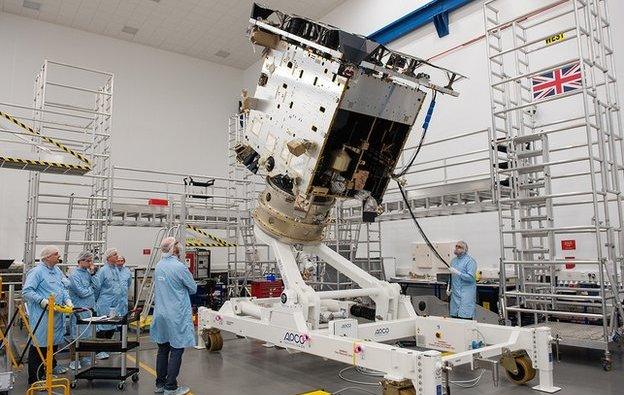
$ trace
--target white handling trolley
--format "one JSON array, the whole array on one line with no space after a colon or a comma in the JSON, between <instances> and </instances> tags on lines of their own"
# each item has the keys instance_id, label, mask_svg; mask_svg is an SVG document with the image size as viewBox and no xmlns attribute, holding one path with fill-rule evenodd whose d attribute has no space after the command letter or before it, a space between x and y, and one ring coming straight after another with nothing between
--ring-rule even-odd
<instances>
[{"instance_id":1,"label":"white handling trolley","mask_svg":"<svg viewBox=\"0 0 624 395\"><path fill-rule=\"evenodd\" d=\"M200 347L215 351L222 348L221 330L351 365L384 372L386 393L413 386L416 395L441 395L451 370L460 365L468 365L473 369L491 369L496 383L500 364L507 371L510 379L518 384L525 384L537 377L539 382L534 389L550 393L560 390L553 382L553 339L549 328L523 328L494 325L465 320L417 315L409 297L401 294L399 285L377 279L323 243L324 231L331 220L330 213L337 199L357 199L362 201L364 221L372 221L379 212L379 204L391 179L401 179L392 172L429 91L432 97L423 128L425 134L437 95L458 96L452 85L464 77L455 72L435 66L422 59L392 51L373 41L306 19L254 5L251 18L250 38L253 43L264 46L264 60L254 97L243 94L242 110L247 116L244 138L235 149L237 159L251 171L266 176L266 190L260 194L257 208L253 211L255 237L273 251L285 288L279 299L232 298L217 311L199 308ZM299 264L304 257L316 257L353 281L355 288L317 292L302 279ZM421 351L394 346L396 339L414 338ZM446 80L440 86L432 83L428 72ZM355 298L374 303L357 304Z\"/></svg>"},{"instance_id":2,"label":"white handling trolley","mask_svg":"<svg viewBox=\"0 0 624 395\"><path fill-rule=\"evenodd\" d=\"M78 380L111 380L118 381L117 389L121 390L125 389L127 379L130 378L134 382L138 382L139 378L139 349L140 341L139 337L140 331L136 331L136 340L128 340L128 324L138 321L139 315L135 309L124 316L100 320L91 322L92 330L92 339L79 339L76 344L75 363L78 367L79 353L91 353L92 366L83 370L73 369L73 379L70 383L71 388L76 388ZM96 339L96 328L100 325L118 325L121 329L121 340ZM117 352L121 353L120 366L112 367L108 367L98 366L95 357L97 352L105 352L110 353ZM135 366L131 367L128 366L127 353L132 350L135 350ZM88 320L83 320L78 317L77 324L82 325L88 324Z\"/></svg>"}]
</instances>

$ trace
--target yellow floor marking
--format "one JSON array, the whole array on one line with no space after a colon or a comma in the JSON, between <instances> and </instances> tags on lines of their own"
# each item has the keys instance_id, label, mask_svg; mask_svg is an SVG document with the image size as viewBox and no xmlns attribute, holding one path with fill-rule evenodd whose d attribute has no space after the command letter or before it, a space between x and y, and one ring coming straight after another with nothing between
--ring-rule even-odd
<instances>
[{"instance_id":1,"label":"yellow floor marking","mask_svg":"<svg viewBox=\"0 0 624 395\"><path fill-rule=\"evenodd\" d=\"M139 362L139 366L145 370L153 376L156 377L156 372L153 368L146 364L140 361ZM131 361L136 363L137 362L135 358L133 356L129 355L127 355L127 358Z\"/></svg>"},{"instance_id":2,"label":"yellow floor marking","mask_svg":"<svg viewBox=\"0 0 624 395\"><path fill-rule=\"evenodd\" d=\"M140 361L138 363L141 368L142 368L154 377L158 376L157 375L155 369L148 365ZM127 358L131 361L136 363L138 361L132 356L127 354ZM193 393L188 391L188 395L193 395Z\"/></svg>"}]
</instances>

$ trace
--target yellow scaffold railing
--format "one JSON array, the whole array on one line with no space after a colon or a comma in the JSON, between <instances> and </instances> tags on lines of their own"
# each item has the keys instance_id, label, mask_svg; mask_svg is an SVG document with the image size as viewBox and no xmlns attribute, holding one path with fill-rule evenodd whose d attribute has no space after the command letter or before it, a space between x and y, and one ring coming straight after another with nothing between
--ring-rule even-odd
<instances>
[{"instance_id":1,"label":"yellow scaffold railing","mask_svg":"<svg viewBox=\"0 0 624 395\"><path fill-rule=\"evenodd\" d=\"M8 168L24 170L56 173L81 175L91 171L91 164L87 157L76 151L71 149L54 139L43 135L30 126L24 123L6 112L0 111L0 116L24 130L63 151L82 162L82 164L71 164L59 162L31 159L18 158L11 156L5 156L0 154L0 168Z\"/></svg>"},{"instance_id":2,"label":"yellow scaffold railing","mask_svg":"<svg viewBox=\"0 0 624 395\"><path fill-rule=\"evenodd\" d=\"M187 228L213 241L213 243L209 243L203 242L199 240L193 239L187 239L184 244L188 247L202 248L219 247L234 247L238 246L234 243L231 243L223 239L213 235L200 228L194 226L188 225Z\"/></svg>"}]
</instances>

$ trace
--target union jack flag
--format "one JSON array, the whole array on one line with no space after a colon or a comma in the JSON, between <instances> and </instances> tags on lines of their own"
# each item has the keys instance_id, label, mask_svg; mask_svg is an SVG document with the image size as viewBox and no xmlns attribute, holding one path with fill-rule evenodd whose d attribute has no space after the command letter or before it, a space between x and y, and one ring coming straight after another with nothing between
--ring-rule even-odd
<instances>
[{"instance_id":1,"label":"union jack flag","mask_svg":"<svg viewBox=\"0 0 624 395\"><path fill-rule=\"evenodd\" d=\"M553 70L537 76L532 77L532 87L533 99L537 100L552 96L561 94L579 89L582 87L582 76L580 64L579 62L559 68Z\"/></svg>"}]
</instances>

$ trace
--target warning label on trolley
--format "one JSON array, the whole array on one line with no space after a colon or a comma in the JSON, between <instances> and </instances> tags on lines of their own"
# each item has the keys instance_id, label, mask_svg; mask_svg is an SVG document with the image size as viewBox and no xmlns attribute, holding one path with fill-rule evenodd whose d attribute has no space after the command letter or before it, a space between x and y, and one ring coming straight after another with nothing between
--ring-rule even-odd
<instances>
[{"instance_id":1,"label":"warning label on trolley","mask_svg":"<svg viewBox=\"0 0 624 395\"><path fill-rule=\"evenodd\" d=\"M557 42L561 41L565 39L565 37L564 33L559 33L546 38L545 43L548 45L553 44Z\"/></svg>"}]
</instances>

